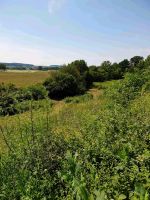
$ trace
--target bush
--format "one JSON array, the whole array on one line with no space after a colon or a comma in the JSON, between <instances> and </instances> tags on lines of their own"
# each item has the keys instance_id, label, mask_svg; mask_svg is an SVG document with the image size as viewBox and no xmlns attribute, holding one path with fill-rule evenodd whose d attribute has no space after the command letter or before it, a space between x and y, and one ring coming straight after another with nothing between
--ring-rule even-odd
<instances>
[{"instance_id":1,"label":"bush","mask_svg":"<svg viewBox=\"0 0 150 200\"><path fill-rule=\"evenodd\" d=\"M28 100L21 102L15 104L14 106L15 112L16 110L15 114L20 113L21 113L31 110L31 109L36 110L41 109L39 108L44 108L46 104L47 105L48 103L49 108L52 107L53 104L51 100L45 99L41 100L37 100L39 101L33 100Z\"/></svg>"},{"instance_id":2,"label":"bush","mask_svg":"<svg viewBox=\"0 0 150 200\"><path fill-rule=\"evenodd\" d=\"M80 84L79 86L77 79L73 76L72 75L59 72L52 77L48 79L44 82L44 86L45 86L48 92L48 96L53 99L62 99L68 96L75 96L75 95L83 93L84 90Z\"/></svg>"},{"instance_id":3,"label":"bush","mask_svg":"<svg viewBox=\"0 0 150 200\"><path fill-rule=\"evenodd\" d=\"M44 99L47 97L47 92L44 86L40 84L36 84L38 85L34 85L27 88L27 93L28 91L31 95L31 98L35 100Z\"/></svg>"},{"instance_id":4,"label":"bush","mask_svg":"<svg viewBox=\"0 0 150 200\"><path fill-rule=\"evenodd\" d=\"M140 72L135 73L126 74L124 80L117 84L114 84L111 88L110 86L106 92L106 95L113 99L118 103L119 103L124 106L128 105L129 102L130 104L130 101L135 99L137 96L141 95L142 91L142 88L144 84L146 84L149 78L148 77L150 76L145 76L145 73Z\"/></svg>"},{"instance_id":5,"label":"bush","mask_svg":"<svg viewBox=\"0 0 150 200\"><path fill-rule=\"evenodd\" d=\"M15 85L10 84L6 85L2 84L0 84L0 97L1 95L0 102L0 116L11 115L13 115L24 111L29 110L29 100L39 100L47 98L47 92L44 86L39 84L34 86L30 86L29 88L23 89L19 89L14 86Z\"/></svg>"}]
</instances>

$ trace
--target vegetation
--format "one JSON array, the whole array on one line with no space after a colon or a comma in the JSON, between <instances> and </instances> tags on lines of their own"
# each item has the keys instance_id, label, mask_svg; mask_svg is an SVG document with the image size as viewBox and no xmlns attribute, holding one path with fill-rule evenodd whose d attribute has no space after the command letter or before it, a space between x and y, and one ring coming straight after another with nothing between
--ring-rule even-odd
<instances>
[{"instance_id":1,"label":"vegetation","mask_svg":"<svg viewBox=\"0 0 150 200\"><path fill-rule=\"evenodd\" d=\"M17 88L13 85L7 85L1 84L0 87L0 97L1 95L0 104L0 116L3 115L3 116L8 115L12 115L26 111L30 109L30 104L29 102L34 100L38 101L37 100L45 99L47 96L47 92L43 85L38 84L38 85L31 86L25 89L19 89Z\"/></svg>"},{"instance_id":2,"label":"vegetation","mask_svg":"<svg viewBox=\"0 0 150 200\"><path fill-rule=\"evenodd\" d=\"M88 81L88 73L87 75L88 69L87 65L84 60L78 60L66 65L68 66L63 66L60 70L60 71L53 73L50 78L45 81L44 84L49 93L49 97L55 99L62 99L68 96L74 96L79 94L83 94L86 90L86 89L93 83Z\"/></svg>"},{"instance_id":3,"label":"vegetation","mask_svg":"<svg viewBox=\"0 0 150 200\"><path fill-rule=\"evenodd\" d=\"M30 91L29 99L36 102L44 102L40 108L34 109L32 103L28 112L21 114L12 117L8 116L0 120L0 128L2 141L5 142L5 149L1 158L1 163L0 167L1 173L0 190L1 192L0 196L2 200L14 199L31 200L47 199L82 200L108 200L112 199L117 200L149 200L150 196L150 127L149 123L150 117L150 62L149 57L146 59L133 59L132 64L125 59L122 63L122 69L116 63L112 69L110 62L103 63L102 68L98 69L93 66L90 69L85 67L84 70L80 70L80 65L85 66L85 61L78 61L63 67L50 78L43 83L46 88L49 96L58 99L66 97L63 101L53 101L53 106L49 106L49 99L38 100L45 97L46 91L42 85L27 88L23 93L23 96ZM84 95L72 97L72 96L88 89L91 84L91 73L96 72L95 78L100 71L101 75L101 81L115 79L119 79L118 72L122 79L92 84L97 88L97 95L93 96L91 90ZM21 98L20 94L22 91L13 86L2 86L3 93L17 95ZM56 107L62 105L56 113ZM27 102L26 100L19 103Z\"/></svg>"},{"instance_id":4,"label":"vegetation","mask_svg":"<svg viewBox=\"0 0 150 200\"><path fill-rule=\"evenodd\" d=\"M65 103L74 103L72 104L76 103L79 103L86 102L92 99L93 99L93 95L89 93L79 96L72 97L68 97L64 99Z\"/></svg>"},{"instance_id":5,"label":"vegetation","mask_svg":"<svg viewBox=\"0 0 150 200\"><path fill-rule=\"evenodd\" d=\"M1 63L0 64L0 72L1 70L4 71L6 70L6 65Z\"/></svg>"}]
</instances>

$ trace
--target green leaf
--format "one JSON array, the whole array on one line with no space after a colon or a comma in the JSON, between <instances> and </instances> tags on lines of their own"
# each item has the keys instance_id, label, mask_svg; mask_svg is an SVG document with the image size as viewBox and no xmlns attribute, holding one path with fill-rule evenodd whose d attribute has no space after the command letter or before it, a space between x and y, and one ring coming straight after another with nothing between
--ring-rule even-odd
<instances>
[{"instance_id":1,"label":"green leaf","mask_svg":"<svg viewBox=\"0 0 150 200\"><path fill-rule=\"evenodd\" d=\"M119 195L119 196L118 200L122 200L126 199L126 196L123 194Z\"/></svg>"}]
</instances>

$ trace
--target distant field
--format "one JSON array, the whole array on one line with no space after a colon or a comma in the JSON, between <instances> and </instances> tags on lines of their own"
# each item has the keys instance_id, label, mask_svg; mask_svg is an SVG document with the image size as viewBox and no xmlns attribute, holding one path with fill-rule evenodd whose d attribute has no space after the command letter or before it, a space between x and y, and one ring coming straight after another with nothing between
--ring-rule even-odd
<instances>
[{"instance_id":1,"label":"distant field","mask_svg":"<svg viewBox=\"0 0 150 200\"><path fill-rule=\"evenodd\" d=\"M18 87L24 87L38 83L40 83L44 81L44 80L50 76L51 72L52 71L27 71L23 70L25 71L15 70L11 70L4 72L0 72L0 83L12 83L16 85Z\"/></svg>"}]
</instances>

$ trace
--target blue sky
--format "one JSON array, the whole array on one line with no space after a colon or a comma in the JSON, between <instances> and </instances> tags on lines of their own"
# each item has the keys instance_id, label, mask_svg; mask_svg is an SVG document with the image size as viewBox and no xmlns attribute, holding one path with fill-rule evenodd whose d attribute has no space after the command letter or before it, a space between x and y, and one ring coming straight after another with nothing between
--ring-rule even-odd
<instances>
[{"instance_id":1,"label":"blue sky","mask_svg":"<svg viewBox=\"0 0 150 200\"><path fill-rule=\"evenodd\" d=\"M70 62L77 59L85 59L89 65L94 64L99 65L103 60L119 61L125 58L129 58L135 55L139 55L146 56L150 54L150 0L0 0L0 6L1 10L0 15L0 62L20 62L31 63L39 65L62 64Z\"/></svg>"}]
</instances>

